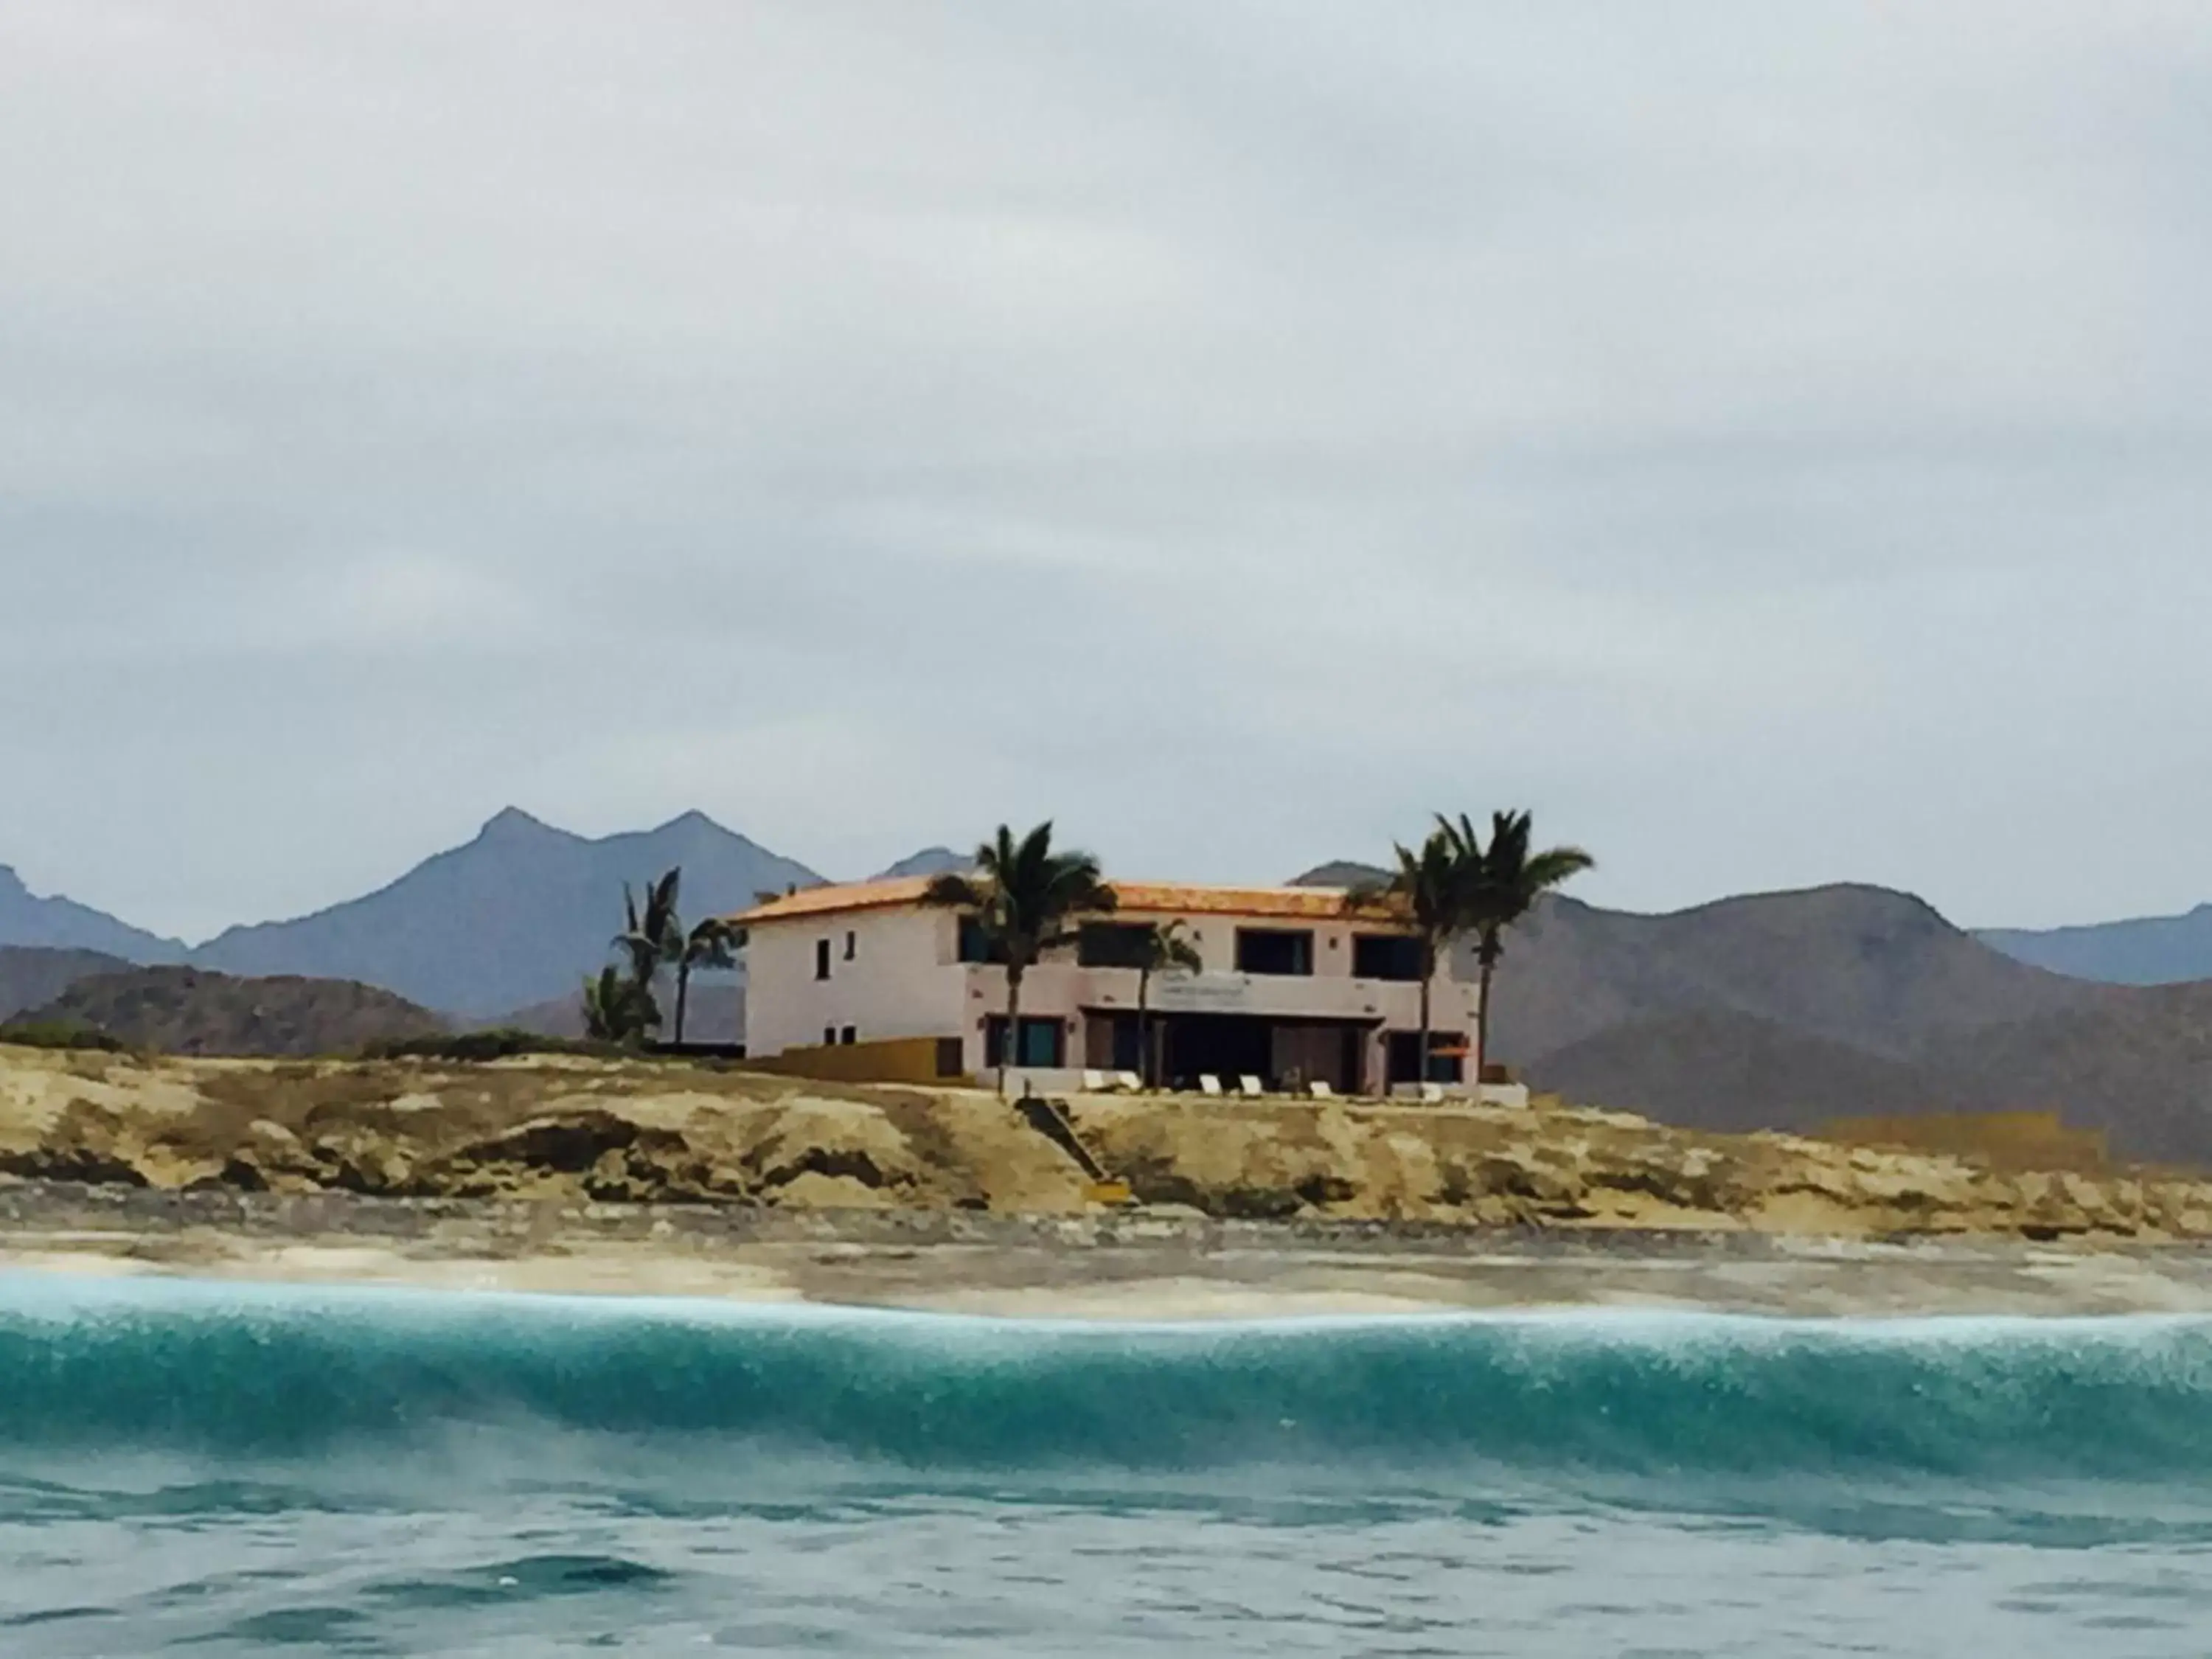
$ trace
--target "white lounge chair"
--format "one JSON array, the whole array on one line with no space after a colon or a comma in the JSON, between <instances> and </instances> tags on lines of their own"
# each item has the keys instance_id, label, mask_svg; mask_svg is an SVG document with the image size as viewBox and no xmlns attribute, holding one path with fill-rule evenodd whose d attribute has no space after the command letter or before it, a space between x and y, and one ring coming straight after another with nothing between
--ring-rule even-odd
<instances>
[{"instance_id":1,"label":"white lounge chair","mask_svg":"<svg viewBox=\"0 0 2212 1659\"><path fill-rule=\"evenodd\" d=\"M1115 1074L1114 1084L1119 1091L1125 1093L1142 1093L1143 1085L1139 1074L1133 1071L1122 1071Z\"/></svg>"},{"instance_id":2,"label":"white lounge chair","mask_svg":"<svg viewBox=\"0 0 2212 1659\"><path fill-rule=\"evenodd\" d=\"M1202 1074L1199 1079L1200 1092L1206 1097L1219 1097L1224 1093L1220 1078L1212 1074Z\"/></svg>"},{"instance_id":3,"label":"white lounge chair","mask_svg":"<svg viewBox=\"0 0 2212 1659\"><path fill-rule=\"evenodd\" d=\"M1108 1085L1105 1074L1099 1070L1086 1069L1082 1072L1082 1082L1084 1091L1090 1093L1102 1093L1106 1091Z\"/></svg>"},{"instance_id":4,"label":"white lounge chair","mask_svg":"<svg viewBox=\"0 0 2212 1659\"><path fill-rule=\"evenodd\" d=\"M1261 1079L1254 1075L1245 1074L1240 1078L1240 1091L1246 1098L1257 1098L1261 1097L1265 1091Z\"/></svg>"},{"instance_id":5,"label":"white lounge chair","mask_svg":"<svg viewBox=\"0 0 2212 1659\"><path fill-rule=\"evenodd\" d=\"M1328 1082L1322 1080L1314 1080L1309 1084L1309 1091L1312 1099L1326 1101L1334 1098L1334 1091Z\"/></svg>"}]
</instances>

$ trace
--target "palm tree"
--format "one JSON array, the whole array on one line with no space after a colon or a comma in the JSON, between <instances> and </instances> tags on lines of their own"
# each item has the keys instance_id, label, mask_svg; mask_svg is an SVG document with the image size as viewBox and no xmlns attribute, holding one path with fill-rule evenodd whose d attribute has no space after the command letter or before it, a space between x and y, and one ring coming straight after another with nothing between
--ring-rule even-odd
<instances>
[{"instance_id":1,"label":"palm tree","mask_svg":"<svg viewBox=\"0 0 2212 1659\"><path fill-rule=\"evenodd\" d=\"M612 947L628 956L639 1010L646 1026L657 1027L664 1023L653 988L663 963L681 963L686 942L678 918L677 903L681 876L681 866L670 869L658 881L647 884L642 910L628 884L624 884L625 928L611 940Z\"/></svg>"},{"instance_id":2,"label":"palm tree","mask_svg":"<svg viewBox=\"0 0 2212 1659\"><path fill-rule=\"evenodd\" d=\"M1492 979L1504 947L1504 932L1525 917L1540 894L1595 866L1595 859L1580 847L1566 846L1531 852L1532 816L1528 811L1494 812L1487 847L1466 814L1455 823L1439 817L1439 833L1449 843L1452 858L1463 868L1466 895L1466 929L1476 936L1479 981L1474 1084L1480 1089L1487 1060Z\"/></svg>"},{"instance_id":3,"label":"palm tree","mask_svg":"<svg viewBox=\"0 0 2212 1659\"><path fill-rule=\"evenodd\" d=\"M1006 968L1006 1036L999 1050L997 1083L1004 1095L1009 1056L1018 1047L1020 992L1024 976L1046 951L1074 938L1070 923L1079 915L1112 911L1115 896L1102 879L1100 862L1088 852L1053 850L1051 822L1046 821L1017 841L1007 825L1000 826L994 841L979 846L973 874L941 873L929 883L923 902L969 913Z\"/></svg>"},{"instance_id":4,"label":"palm tree","mask_svg":"<svg viewBox=\"0 0 2212 1659\"><path fill-rule=\"evenodd\" d=\"M1428 1080L1431 1041L1431 992L1437 968L1455 939L1471 927L1470 869L1456 853L1447 827L1441 821L1416 852L1400 843L1394 848L1397 867L1386 880L1360 884L1347 894L1347 902L1355 908L1388 908L1411 926L1419 945L1420 970L1418 1081Z\"/></svg>"},{"instance_id":5,"label":"palm tree","mask_svg":"<svg viewBox=\"0 0 2212 1659\"><path fill-rule=\"evenodd\" d=\"M586 980L581 995L586 1036L596 1041L628 1044L642 1038L646 1024L635 986L611 964L603 969L597 978Z\"/></svg>"},{"instance_id":6,"label":"palm tree","mask_svg":"<svg viewBox=\"0 0 2212 1659\"><path fill-rule=\"evenodd\" d=\"M677 960L677 997L672 1041L680 1048L684 1038L690 978L696 969L729 970L738 966L733 951L744 942L744 930L722 918L710 918L698 923L686 934Z\"/></svg>"},{"instance_id":7,"label":"palm tree","mask_svg":"<svg viewBox=\"0 0 2212 1659\"><path fill-rule=\"evenodd\" d=\"M1202 969L1202 959L1194 942L1183 933L1184 922L1176 919L1164 923L1154 922L1146 926L1138 956L1139 980L1137 1012L1143 1083L1147 1089L1155 1085L1157 1067L1148 1002L1150 982L1155 975L1167 973L1197 973Z\"/></svg>"}]
</instances>

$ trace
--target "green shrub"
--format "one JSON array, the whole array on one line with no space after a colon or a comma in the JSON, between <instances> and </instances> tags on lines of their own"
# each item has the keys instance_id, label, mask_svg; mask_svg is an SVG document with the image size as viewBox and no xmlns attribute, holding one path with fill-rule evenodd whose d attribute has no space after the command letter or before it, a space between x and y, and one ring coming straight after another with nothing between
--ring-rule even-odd
<instances>
[{"instance_id":1,"label":"green shrub","mask_svg":"<svg viewBox=\"0 0 2212 1659\"><path fill-rule=\"evenodd\" d=\"M544 1035L512 1027L454 1033L429 1033L380 1041L365 1046L362 1056L377 1060L410 1058L468 1063L536 1054L613 1055L624 1052L611 1044Z\"/></svg>"},{"instance_id":2,"label":"green shrub","mask_svg":"<svg viewBox=\"0 0 2212 1659\"><path fill-rule=\"evenodd\" d=\"M91 1050L115 1053L128 1052L130 1045L104 1030L85 1022L62 1020L25 1020L0 1023L0 1044L56 1050Z\"/></svg>"}]
</instances>

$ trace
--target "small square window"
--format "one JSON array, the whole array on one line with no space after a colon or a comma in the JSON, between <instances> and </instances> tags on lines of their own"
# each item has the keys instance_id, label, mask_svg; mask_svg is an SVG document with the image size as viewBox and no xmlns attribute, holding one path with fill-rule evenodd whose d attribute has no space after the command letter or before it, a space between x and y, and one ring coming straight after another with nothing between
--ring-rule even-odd
<instances>
[{"instance_id":1,"label":"small square window","mask_svg":"<svg viewBox=\"0 0 2212 1659\"><path fill-rule=\"evenodd\" d=\"M857 1030L855 1026L848 1024L842 1028L840 1036L840 1041L842 1045L848 1046L854 1044L857 1040Z\"/></svg>"},{"instance_id":2,"label":"small square window","mask_svg":"<svg viewBox=\"0 0 2212 1659\"><path fill-rule=\"evenodd\" d=\"M837 1039L837 1033L836 1026L825 1026L823 1036L823 1047L836 1046Z\"/></svg>"}]
</instances>

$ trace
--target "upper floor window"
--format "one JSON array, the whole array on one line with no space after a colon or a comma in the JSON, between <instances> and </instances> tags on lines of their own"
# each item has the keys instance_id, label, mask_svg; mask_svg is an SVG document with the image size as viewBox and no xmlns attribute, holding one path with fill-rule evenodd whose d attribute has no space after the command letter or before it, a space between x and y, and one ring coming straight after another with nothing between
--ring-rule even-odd
<instances>
[{"instance_id":1,"label":"upper floor window","mask_svg":"<svg viewBox=\"0 0 2212 1659\"><path fill-rule=\"evenodd\" d=\"M1150 923L1090 922L1080 926L1077 945L1079 964L1085 967L1138 968L1144 964L1147 945L1154 930Z\"/></svg>"},{"instance_id":2,"label":"upper floor window","mask_svg":"<svg viewBox=\"0 0 2212 1659\"><path fill-rule=\"evenodd\" d=\"M831 978L831 941L826 939L817 940L815 956L815 977L818 981Z\"/></svg>"},{"instance_id":3,"label":"upper floor window","mask_svg":"<svg viewBox=\"0 0 2212 1659\"><path fill-rule=\"evenodd\" d=\"M958 931L957 960L963 963L1006 963L1006 957L1003 945L989 938L979 921L972 915L960 917Z\"/></svg>"},{"instance_id":4,"label":"upper floor window","mask_svg":"<svg viewBox=\"0 0 2212 1659\"><path fill-rule=\"evenodd\" d=\"M1236 936L1237 966L1239 972L1255 975L1311 975L1314 963L1314 935L1310 930L1291 930L1240 928Z\"/></svg>"},{"instance_id":5,"label":"upper floor window","mask_svg":"<svg viewBox=\"0 0 2212 1659\"><path fill-rule=\"evenodd\" d=\"M1365 934L1355 936L1353 945L1353 973L1356 977L1389 981L1417 981L1421 976L1421 950L1419 939L1406 936L1391 934Z\"/></svg>"},{"instance_id":6,"label":"upper floor window","mask_svg":"<svg viewBox=\"0 0 2212 1659\"><path fill-rule=\"evenodd\" d=\"M855 958L857 945L857 933L849 929L844 935L843 956L845 960L851 961Z\"/></svg>"}]
</instances>

